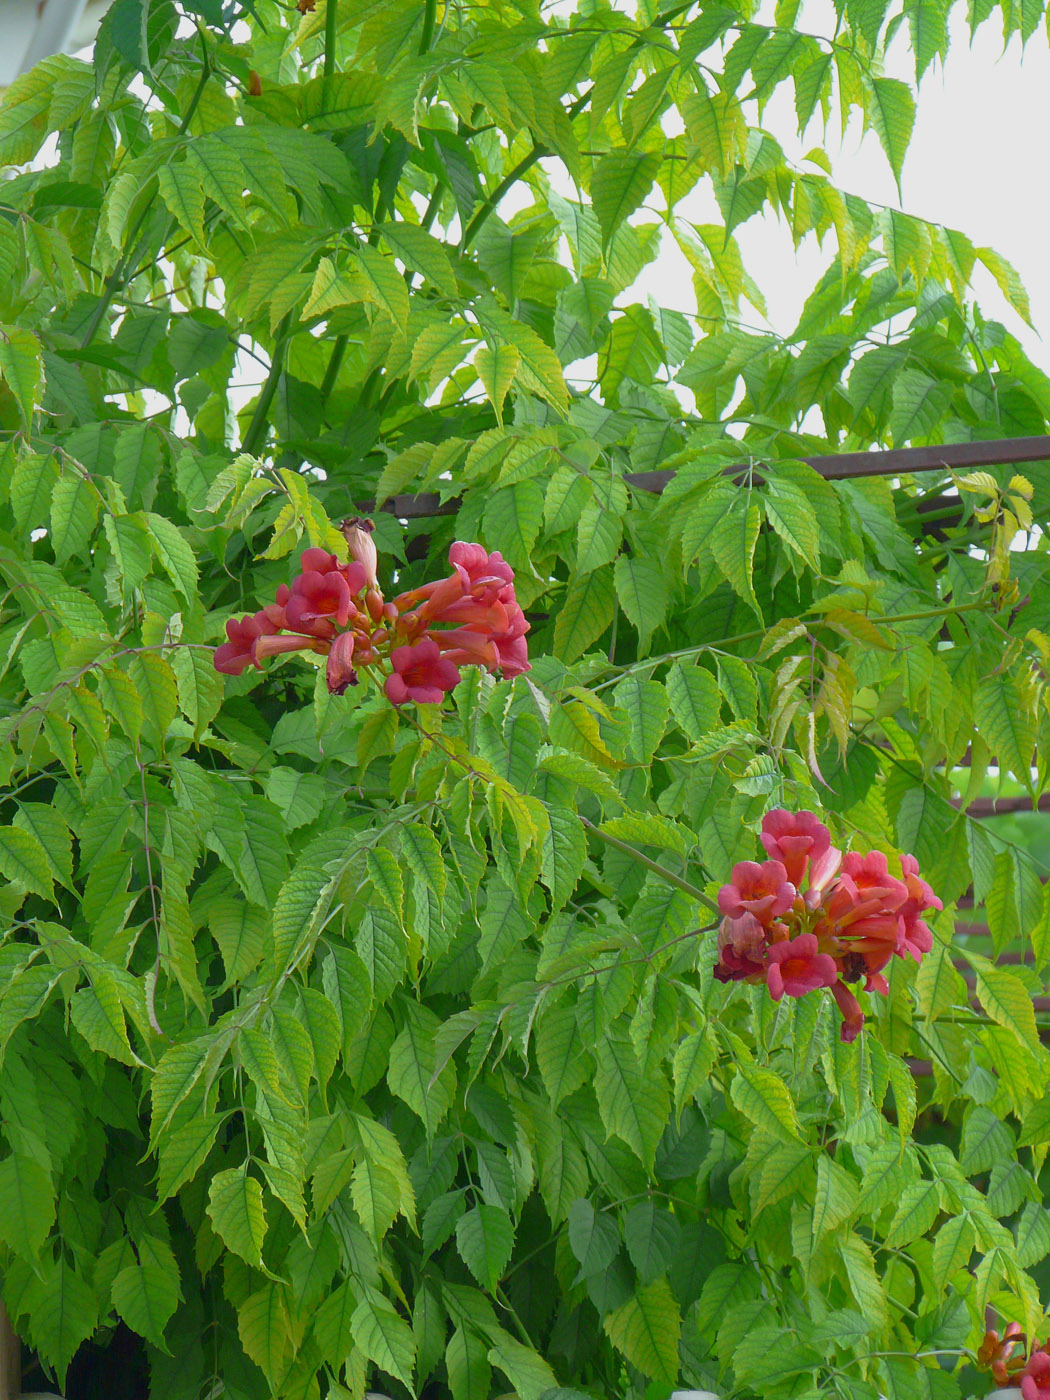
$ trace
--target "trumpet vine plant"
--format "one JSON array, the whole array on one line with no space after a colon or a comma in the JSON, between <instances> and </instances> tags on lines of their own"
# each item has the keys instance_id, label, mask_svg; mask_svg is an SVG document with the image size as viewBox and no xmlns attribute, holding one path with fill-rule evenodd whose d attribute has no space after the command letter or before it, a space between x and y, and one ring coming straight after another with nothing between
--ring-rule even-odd
<instances>
[{"instance_id":1,"label":"trumpet vine plant","mask_svg":"<svg viewBox=\"0 0 1050 1400\"><path fill-rule=\"evenodd\" d=\"M54 55L14 82L0 103L0 1297L22 1344L25 1389L160 1400L490 1400L657 1399L690 1387L741 1400L953 1400L983 1387L978 1364L1020 1372L985 1331L1046 1338L1050 1057L1042 1040L1050 942L1045 840L1016 818L981 818L975 797L1040 793L1050 764L1049 466L829 480L806 461L822 454L1046 433L1050 383L1016 338L1028 305L1013 269L964 234L840 188L826 154L849 121L872 127L899 177L921 83L945 56L952 0L846 0L814 18L792 0L576 0L113 0L90 58ZM768 324L759 267L745 268L737 231L762 212L823 253L826 268L791 326ZM968 18L1045 44L1042 3L980 0ZM915 81L884 75L889 42L910 45ZM1021 1387L1037 1400L1049 1374L1035 1341ZM970 281L983 268L1000 289L979 308Z\"/></svg>"}]
</instances>

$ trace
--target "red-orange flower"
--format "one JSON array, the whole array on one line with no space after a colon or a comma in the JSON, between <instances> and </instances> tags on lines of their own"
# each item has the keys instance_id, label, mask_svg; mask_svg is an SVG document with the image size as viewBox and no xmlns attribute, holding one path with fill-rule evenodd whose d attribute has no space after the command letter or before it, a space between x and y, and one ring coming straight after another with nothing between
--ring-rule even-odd
<instances>
[{"instance_id":1,"label":"red-orange flower","mask_svg":"<svg viewBox=\"0 0 1050 1400\"><path fill-rule=\"evenodd\" d=\"M511 677L529 669L525 638L530 626L514 596L513 572L498 553L491 554L479 545L458 542L450 548L451 574L385 602L378 587L372 522L354 518L342 522L350 558L345 564L324 547L312 546L301 554L301 570L290 586L281 583L274 599L253 616L227 622L227 640L215 650L214 663L220 671L236 675L267 657L307 649L327 656L326 679L330 692L340 695L357 683L360 668L391 667L384 689L393 703L437 703L460 679L459 665L476 664Z\"/></svg>"},{"instance_id":2,"label":"red-orange flower","mask_svg":"<svg viewBox=\"0 0 1050 1400\"><path fill-rule=\"evenodd\" d=\"M782 809L775 809L765 814L762 825L761 841L769 857L782 863L787 873L787 877L796 887L800 887L809 862L823 855L831 846L829 831L811 811L792 813Z\"/></svg>"},{"instance_id":3,"label":"red-orange flower","mask_svg":"<svg viewBox=\"0 0 1050 1400\"><path fill-rule=\"evenodd\" d=\"M348 687L358 684L358 677L353 665L355 638L353 632L343 632L331 643L326 668L326 685L331 694L342 695Z\"/></svg>"},{"instance_id":4,"label":"red-orange flower","mask_svg":"<svg viewBox=\"0 0 1050 1400\"><path fill-rule=\"evenodd\" d=\"M775 860L769 860L760 864L752 861L739 862L733 867L731 881L720 888L718 895L718 904L722 913L729 918L738 918L745 912L752 914L760 923L768 925L774 918L790 909L796 897L796 887L788 881L784 864Z\"/></svg>"},{"instance_id":5,"label":"red-orange flower","mask_svg":"<svg viewBox=\"0 0 1050 1400\"><path fill-rule=\"evenodd\" d=\"M932 947L932 935L919 915L942 904L919 874L917 862L909 855L901 856L902 880L890 874L885 853L843 853L831 845L830 834L811 812L793 813L778 809L768 812L762 822L761 841L771 859L761 863L745 861L734 866L731 881L719 889L718 904L723 916L718 935L719 956L714 971L717 981L764 982L774 1000L829 988L844 1019L839 1033L844 1041L853 1041L863 1027L864 1013L849 984L863 982L865 991L887 995L890 987L882 972L893 956L920 958Z\"/></svg>"},{"instance_id":6,"label":"red-orange flower","mask_svg":"<svg viewBox=\"0 0 1050 1400\"><path fill-rule=\"evenodd\" d=\"M1047 1400L1050 1395L1050 1353L1043 1349L1036 1347L1032 1352L1020 1377L1020 1382L1023 1400Z\"/></svg>"},{"instance_id":7,"label":"red-orange flower","mask_svg":"<svg viewBox=\"0 0 1050 1400\"><path fill-rule=\"evenodd\" d=\"M264 614L257 614L240 619L230 618L225 625L228 640L217 648L214 657L214 665L216 670L225 674L239 675L251 664L258 666L254 648L259 637L277 630Z\"/></svg>"},{"instance_id":8,"label":"red-orange flower","mask_svg":"<svg viewBox=\"0 0 1050 1400\"><path fill-rule=\"evenodd\" d=\"M323 574L318 572L304 572L295 579L285 610L288 627L295 629L324 617L329 618L343 628L349 621L353 607L350 587L342 572L334 570Z\"/></svg>"},{"instance_id":9,"label":"red-orange flower","mask_svg":"<svg viewBox=\"0 0 1050 1400\"><path fill-rule=\"evenodd\" d=\"M832 956L819 952L817 938L811 934L802 934L792 940L773 944L769 947L766 980L772 998L779 1001L783 995L798 997L810 991L833 986L837 979L838 969Z\"/></svg>"},{"instance_id":10,"label":"red-orange flower","mask_svg":"<svg viewBox=\"0 0 1050 1400\"><path fill-rule=\"evenodd\" d=\"M389 656L395 671L385 681L385 692L393 704L400 705L410 700L420 703L439 704L445 693L452 690L461 678L458 667L442 655L432 638L426 637L411 645L395 648Z\"/></svg>"}]
</instances>

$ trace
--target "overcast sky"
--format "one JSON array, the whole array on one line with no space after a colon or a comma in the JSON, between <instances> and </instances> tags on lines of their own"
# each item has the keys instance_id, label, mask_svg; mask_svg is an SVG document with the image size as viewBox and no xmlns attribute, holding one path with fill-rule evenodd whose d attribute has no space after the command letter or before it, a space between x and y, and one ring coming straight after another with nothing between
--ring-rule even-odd
<instances>
[{"instance_id":1,"label":"overcast sky","mask_svg":"<svg viewBox=\"0 0 1050 1400\"><path fill-rule=\"evenodd\" d=\"M1050 132L1050 50L1042 25L1023 52L1016 36L1004 53L998 17L983 25L971 46L962 5L954 13L947 62L931 65L918 92L916 126L903 171L901 199L875 133L862 136L856 118L841 143L837 129L829 129L826 144L838 185L850 192L962 230L976 245L990 245L1016 267L1031 297L1033 320L1041 340L1007 309L990 276L980 269L976 284L983 311L1005 321L1041 367L1050 371L1050 191L1046 153ZM737 232L746 263L767 296L771 323L781 334L792 327L802 302L833 252L833 238L827 240L828 257L820 255L811 237L795 255L788 233L773 220L755 217ZM794 158L823 141L819 124L813 124L801 143L796 135L791 84L785 83L767 108L762 121ZM831 33L831 26L820 17L832 8L821 0L806 0L799 25L816 33ZM902 42L893 45L886 74L914 80L912 61ZM679 274L667 264L667 286Z\"/></svg>"}]
</instances>

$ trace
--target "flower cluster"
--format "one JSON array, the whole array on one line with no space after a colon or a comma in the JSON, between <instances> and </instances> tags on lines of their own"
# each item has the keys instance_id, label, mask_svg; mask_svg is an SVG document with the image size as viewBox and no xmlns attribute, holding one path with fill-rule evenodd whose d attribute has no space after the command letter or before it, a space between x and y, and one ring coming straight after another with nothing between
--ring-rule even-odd
<instances>
[{"instance_id":1,"label":"flower cluster","mask_svg":"<svg viewBox=\"0 0 1050 1400\"><path fill-rule=\"evenodd\" d=\"M991 1370L996 1387L1021 1387L1023 1400L1050 1400L1050 1341L1042 1345L1036 1344L1026 1358L1026 1339L1019 1324L1013 1322L1007 1326L1002 1337L994 1330L987 1331L977 1353L978 1368Z\"/></svg>"},{"instance_id":2,"label":"flower cluster","mask_svg":"<svg viewBox=\"0 0 1050 1400\"><path fill-rule=\"evenodd\" d=\"M843 1016L840 1038L849 1043L859 1034L865 1018L850 984L864 981L865 991L889 992L883 970L893 955L919 960L932 946L932 934L920 915L943 906L920 875L914 856L901 856L901 879L889 873L887 856L877 851L866 855L844 853L832 846L828 830L812 813L773 810L763 818L761 840L768 857L763 863L745 861L734 865L731 881L720 888L717 902L723 917L718 936L719 956L714 975L723 982L740 980L765 984L774 1000L829 988Z\"/></svg>"},{"instance_id":3,"label":"flower cluster","mask_svg":"<svg viewBox=\"0 0 1050 1400\"><path fill-rule=\"evenodd\" d=\"M340 695L358 682L358 667L373 667L385 674L384 689L391 703L437 703L460 682L460 666L474 663L510 678L529 669L525 636L530 627L515 597L513 571L498 552L489 553L479 544L456 542L449 549L451 575L385 601L376 580L377 553L372 536L372 522L355 519L342 522L350 558L345 564L323 548L309 548L303 553L301 571L290 586L280 585L275 600L254 614L226 622L227 641L215 649L214 664L218 671L235 676L273 655L306 649L326 656L328 691Z\"/></svg>"}]
</instances>

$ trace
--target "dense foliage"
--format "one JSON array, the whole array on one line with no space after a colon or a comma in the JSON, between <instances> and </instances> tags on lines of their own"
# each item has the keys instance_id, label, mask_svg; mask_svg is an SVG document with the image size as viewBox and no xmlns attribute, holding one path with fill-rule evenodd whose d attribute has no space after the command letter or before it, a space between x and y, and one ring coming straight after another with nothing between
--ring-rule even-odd
<instances>
[{"instance_id":1,"label":"dense foliage","mask_svg":"<svg viewBox=\"0 0 1050 1400\"><path fill-rule=\"evenodd\" d=\"M822 451L1045 432L1050 382L967 293L978 262L1026 309L1012 270L964 236L838 190L818 149L796 166L760 120L771 94L790 83L800 127L861 114L899 172L915 115L911 88L882 74L883 45L906 28L919 78L945 49L947 0L843 0L826 35L796 24L797 4L581 3L300 0L115 0L89 63L60 55L17 81L0 104L0 545L0 911L0 1287L16 1329L60 1383L77 1348L127 1327L143 1341L155 1400L402 1396L660 1395L679 1381L744 1396L951 1400L968 1386L988 1307L1042 1338L1050 1063L1033 1010L1050 962L1050 921L1041 866L965 808L990 771L1035 794L1049 765L1050 556L1032 521L1047 518L1050 470L924 477L828 482L798 459ZM454 539L503 552L529 620L530 672L501 680L471 665L442 705L392 705L379 686L327 686L325 657L300 652L228 678L212 665L228 619L266 607L312 548L349 560L338 520L372 510L385 596L446 576ZM773 808L819 813L838 847L913 856L943 905L922 963L895 957L861 1035L843 1044L832 1001L715 980L717 895ZM828 268L787 339L761 328L762 294L743 265L733 230L764 208L827 246ZM630 289L674 244L693 270L671 307ZM974 0L970 19L1034 33L1042 6ZM992 946L952 938L960 899L987 910ZM392 495L438 494L429 519L378 510ZM687 217L692 190L714 191L720 223ZM626 473L674 469L662 495L635 488Z\"/></svg>"}]
</instances>

